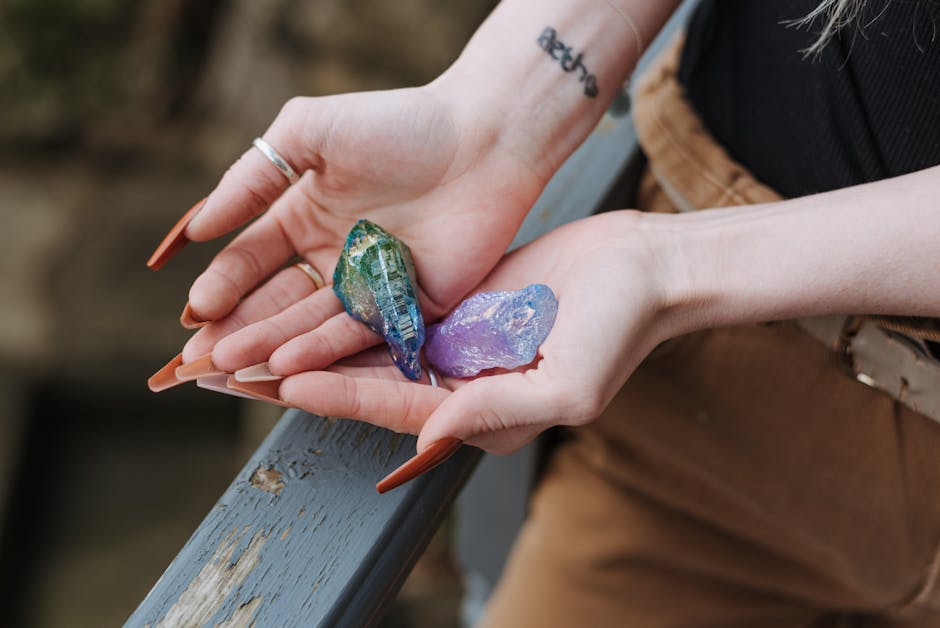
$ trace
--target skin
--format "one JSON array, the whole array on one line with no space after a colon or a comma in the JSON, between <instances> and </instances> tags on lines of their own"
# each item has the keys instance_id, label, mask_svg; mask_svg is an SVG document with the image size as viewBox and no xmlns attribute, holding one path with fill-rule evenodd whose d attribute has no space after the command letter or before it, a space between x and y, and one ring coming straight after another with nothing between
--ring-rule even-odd
<instances>
[{"instance_id":1,"label":"skin","mask_svg":"<svg viewBox=\"0 0 940 628\"><path fill-rule=\"evenodd\" d=\"M267 360L271 372L285 376L279 394L286 403L320 414L355 418L419 436L418 450L451 435L492 452L512 452L552 425L580 425L597 417L629 375L656 345L678 335L713 326L846 312L940 316L940 288L933 271L940 266L940 168L819 195L761 206L702 211L687 215L650 215L626 210L593 217L559 228L509 256L502 257L521 221L555 170L589 133L632 68L639 51L636 38L612 4L600 0L542 3L531 0L506 0L482 26L455 64L437 80L420 88L291 100L263 137L305 176L292 188L258 151L249 150L225 175L185 234L194 241L210 240L262 215L217 256L190 289L190 304L201 318L215 321L194 335L183 351L186 362L211 351L214 364L228 372ZM358 218L370 218L409 244L415 256L425 319L436 320L474 291L520 288L535 281L548 284L560 299L557 320L535 363L522 369L465 380L446 379L446 389L406 381L390 361L378 337L347 316L329 288L314 292L310 280L297 269L277 270L298 253L330 278L347 231ZM586 98L574 74L567 73L534 42L546 24L583 56L600 87L598 98ZM677 3L620 0L617 4L633 20L643 40L649 42Z\"/></svg>"}]
</instances>

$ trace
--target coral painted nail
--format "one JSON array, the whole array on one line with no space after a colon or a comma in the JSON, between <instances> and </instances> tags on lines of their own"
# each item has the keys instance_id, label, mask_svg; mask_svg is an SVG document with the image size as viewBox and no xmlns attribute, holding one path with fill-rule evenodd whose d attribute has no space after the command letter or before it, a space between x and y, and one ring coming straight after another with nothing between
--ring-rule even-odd
<instances>
[{"instance_id":1,"label":"coral painted nail","mask_svg":"<svg viewBox=\"0 0 940 628\"><path fill-rule=\"evenodd\" d=\"M379 482L376 486L376 490L380 493L385 493L415 478L445 461L457 451L463 442L459 439L450 437L441 439L431 444L422 452L407 461Z\"/></svg>"},{"instance_id":2,"label":"coral painted nail","mask_svg":"<svg viewBox=\"0 0 940 628\"><path fill-rule=\"evenodd\" d=\"M171 360L148 379L148 386L152 392L159 392L171 388L183 382L176 377L175 370L183 364L182 359L182 352Z\"/></svg>"},{"instance_id":3,"label":"coral painted nail","mask_svg":"<svg viewBox=\"0 0 940 628\"><path fill-rule=\"evenodd\" d=\"M206 199L204 198L191 207L170 230L155 250L147 262L147 266L155 271L160 269L166 262L189 242L185 235L185 229L199 211L204 206Z\"/></svg>"},{"instance_id":4,"label":"coral painted nail","mask_svg":"<svg viewBox=\"0 0 940 628\"><path fill-rule=\"evenodd\" d=\"M210 321L202 320L193 313L190 303L187 301L180 317L180 322L183 327L187 329L197 329L207 325Z\"/></svg>"},{"instance_id":5,"label":"coral painted nail","mask_svg":"<svg viewBox=\"0 0 940 628\"><path fill-rule=\"evenodd\" d=\"M175 374L177 378L182 381L189 381L202 377L225 374L212 363L211 354L206 354L190 362L183 364L176 368Z\"/></svg>"}]
</instances>

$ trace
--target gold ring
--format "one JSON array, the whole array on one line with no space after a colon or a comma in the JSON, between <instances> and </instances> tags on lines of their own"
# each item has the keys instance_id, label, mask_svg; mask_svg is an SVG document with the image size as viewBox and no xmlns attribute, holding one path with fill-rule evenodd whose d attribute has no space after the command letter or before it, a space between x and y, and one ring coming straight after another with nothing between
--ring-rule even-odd
<instances>
[{"instance_id":1,"label":"gold ring","mask_svg":"<svg viewBox=\"0 0 940 628\"><path fill-rule=\"evenodd\" d=\"M310 263L303 261L293 265L306 274L313 282L317 290L325 286L325 283L322 276Z\"/></svg>"}]
</instances>

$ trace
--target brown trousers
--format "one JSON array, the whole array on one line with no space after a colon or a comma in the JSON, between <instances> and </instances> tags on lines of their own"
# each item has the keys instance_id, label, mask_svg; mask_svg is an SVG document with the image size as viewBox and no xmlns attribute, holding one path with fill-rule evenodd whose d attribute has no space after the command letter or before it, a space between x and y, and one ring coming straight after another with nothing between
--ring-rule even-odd
<instances>
[{"instance_id":1,"label":"brown trousers","mask_svg":"<svg viewBox=\"0 0 940 628\"><path fill-rule=\"evenodd\" d=\"M556 449L532 500L531 511L482 624L489 627L620 626L648 628L882 626L940 626L940 424L909 410L885 394L857 382L843 371L835 354L794 325L786 322L709 330L685 336L659 348L636 371L600 419L575 431ZM645 179L640 204L645 209L667 211L684 202L700 207L764 202L778 198L715 144L684 99L674 76L677 52L674 48L646 75L634 108L638 131L653 174Z\"/></svg>"}]
</instances>

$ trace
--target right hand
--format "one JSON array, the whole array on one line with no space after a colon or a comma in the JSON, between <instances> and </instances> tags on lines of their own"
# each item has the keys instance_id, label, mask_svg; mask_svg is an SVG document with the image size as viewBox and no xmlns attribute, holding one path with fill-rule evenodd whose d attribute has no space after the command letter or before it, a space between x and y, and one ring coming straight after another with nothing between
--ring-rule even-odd
<instances>
[{"instance_id":1,"label":"right hand","mask_svg":"<svg viewBox=\"0 0 940 628\"><path fill-rule=\"evenodd\" d=\"M258 150L250 149L229 170L185 231L189 240L204 241L229 232L263 212L262 216L225 247L190 287L190 306L199 319L219 322L194 335L183 352L186 362L206 353L224 336L226 341L213 352L213 361L227 372L268 359L271 352L290 338L307 333L323 335L322 351L288 357L271 367L289 373L320 368L379 341L346 315L329 289L312 293L312 283L300 273L284 271L272 281L264 282L293 257L300 255L315 266L329 283L348 230L361 217L375 222L410 245L416 264L424 316L431 321L440 316L483 279L501 257L550 174L536 175L537 167L502 146L496 112L470 111L461 100L435 84L426 87L315 98L296 98L288 102L264 136L303 178L288 189L286 179ZM232 333L255 321L261 321L242 334Z\"/></svg>"}]
</instances>

